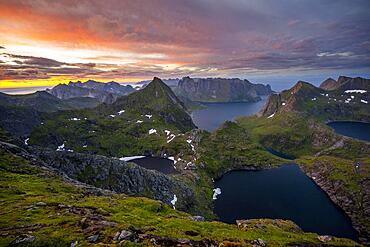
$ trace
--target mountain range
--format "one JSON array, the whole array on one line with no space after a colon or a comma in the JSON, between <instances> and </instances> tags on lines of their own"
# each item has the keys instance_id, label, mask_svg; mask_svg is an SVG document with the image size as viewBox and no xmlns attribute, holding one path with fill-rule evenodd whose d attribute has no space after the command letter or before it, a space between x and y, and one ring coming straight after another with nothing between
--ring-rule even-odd
<instances>
[{"instance_id":1,"label":"mountain range","mask_svg":"<svg viewBox=\"0 0 370 247\"><path fill-rule=\"evenodd\" d=\"M118 97L128 94L136 90L130 85L122 85L116 82L109 82L105 83L99 82L93 80L89 80L85 82L78 81L76 82L70 82L67 84L60 84L56 86L51 89L47 89L46 91L60 99L66 99L86 97L93 98L99 101L97 102L110 104L114 102Z\"/></svg>"},{"instance_id":2,"label":"mountain range","mask_svg":"<svg viewBox=\"0 0 370 247\"><path fill-rule=\"evenodd\" d=\"M291 221L275 219L271 220L265 219L238 221L238 225L230 225L214 221L212 196L213 181L232 169L269 169L290 162L269 152L268 148L296 157L295 162L339 206L350 216L363 244L369 243L370 209L369 190L369 143L338 135L326 125L326 121L339 119L368 121L370 113L368 109L369 89L365 79L352 79L333 90L323 89L299 80L291 89L270 96L261 112L257 116L242 117L233 122L227 122L211 133L197 129L181 99L160 78L154 78L145 88L120 97L110 104L99 104L92 108L74 109L63 100L45 92L24 96L1 95L0 148L0 172L3 183L0 190L4 199L1 244L29 243L43 245L69 245L77 240L83 245L96 243L117 244L121 241L146 245L155 241L161 245L170 246L185 244L192 246L228 245L313 246L327 245L334 246L356 246L355 241L305 232ZM169 175L144 168L118 158L139 155L149 155L172 158L177 173ZM15 129L11 124L22 127Z\"/></svg>"}]
</instances>

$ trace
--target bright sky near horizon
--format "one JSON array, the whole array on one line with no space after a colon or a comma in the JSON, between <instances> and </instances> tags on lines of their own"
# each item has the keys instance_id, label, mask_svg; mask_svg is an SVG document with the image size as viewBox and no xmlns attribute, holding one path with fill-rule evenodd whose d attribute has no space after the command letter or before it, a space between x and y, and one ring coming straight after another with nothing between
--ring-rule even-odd
<instances>
[{"instance_id":1,"label":"bright sky near horizon","mask_svg":"<svg viewBox=\"0 0 370 247\"><path fill-rule=\"evenodd\" d=\"M269 0L221 0L217 1L207 0L105 0L62 0L58 1L36 0L0 0L0 88L54 85L72 80L83 80L92 79L104 81L132 82L151 78L155 76L163 78L177 78L185 76L202 77L238 77L257 82L272 83L291 83L300 79L314 82L318 82L330 76L335 78L341 75L370 77L370 0L314 0L306 1L284 0L279 1Z\"/></svg>"}]
</instances>

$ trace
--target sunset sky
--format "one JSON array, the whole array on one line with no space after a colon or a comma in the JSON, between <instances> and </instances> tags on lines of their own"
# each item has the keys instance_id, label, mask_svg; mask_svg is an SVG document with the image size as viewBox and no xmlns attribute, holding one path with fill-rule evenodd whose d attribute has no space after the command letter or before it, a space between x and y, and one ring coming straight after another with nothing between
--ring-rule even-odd
<instances>
[{"instance_id":1,"label":"sunset sky","mask_svg":"<svg viewBox=\"0 0 370 247\"><path fill-rule=\"evenodd\" d=\"M203 77L235 77L246 78L252 81L271 83L281 83L301 79L319 81L329 76L335 77L341 75L370 77L370 0L244 0L119 0L115 1L101 0L78 1L66 0L51 1L35 0L30 1L0 0L0 88L53 85L71 80L91 80L129 82L147 79L157 76L164 78L173 78L186 76Z\"/></svg>"}]
</instances>

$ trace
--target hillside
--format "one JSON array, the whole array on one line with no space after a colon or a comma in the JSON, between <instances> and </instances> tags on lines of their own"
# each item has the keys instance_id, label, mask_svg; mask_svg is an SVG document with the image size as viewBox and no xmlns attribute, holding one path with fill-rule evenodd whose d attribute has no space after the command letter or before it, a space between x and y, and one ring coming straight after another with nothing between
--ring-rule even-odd
<instances>
[{"instance_id":1,"label":"hillside","mask_svg":"<svg viewBox=\"0 0 370 247\"><path fill-rule=\"evenodd\" d=\"M88 152L117 157L139 155L146 153L151 153L159 155L165 152L171 155L177 154L178 150L186 144L183 133L195 127L183 104L165 84L159 78L154 78L152 82L146 87L127 96L122 97L112 104L108 105L101 105L93 109L88 109L62 112L46 115L44 118L44 124L36 128L32 133L30 137L30 143L52 148L55 149L59 146L65 143L66 148L81 152ZM170 131L168 135L165 130Z\"/></svg>"},{"instance_id":2,"label":"hillside","mask_svg":"<svg viewBox=\"0 0 370 247\"><path fill-rule=\"evenodd\" d=\"M370 100L370 84L365 81L370 81L366 79L350 79L335 90L328 91L316 87L309 83L301 81L297 82L295 86L278 94L271 95L263 109L260 111L259 116L267 117L284 112L295 112L307 114L307 115L318 118L325 121L338 120L349 120L370 121L370 115L368 103Z\"/></svg>"},{"instance_id":3,"label":"hillside","mask_svg":"<svg viewBox=\"0 0 370 247\"><path fill-rule=\"evenodd\" d=\"M60 99L68 99L86 97L92 98L96 100L101 103L106 103L110 104L114 102L118 97L128 94L136 90L132 86L128 85L127 86L121 85L116 82L111 82L105 83L89 80L85 82L76 81L78 82L70 82L67 84L60 84L46 91Z\"/></svg>"},{"instance_id":4,"label":"hillside","mask_svg":"<svg viewBox=\"0 0 370 247\"><path fill-rule=\"evenodd\" d=\"M259 96L264 95L268 95L272 93L271 87L269 85L255 84L251 83L247 80L235 79L213 78L197 78L183 77L178 83L178 85L175 91L177 95L187 98L192 101L205 102L252 102L260 100Z\"/></svg>"},{"instance_id":5,"label":"hillside","mask_svg":"<svg viewBox=\"0 0 370 247\"><path fill-rule=\"evenodd\" d=\"M258 220L240 221L238 225L231 225L218 222L205 221L202 217L190 215L173 209L161 202L139 197L129 197L122 194L117 194L78 182L50 169L46 164L36 160L28 161L23 157L30 157L28 153L6 143L0 143L0 196L2 200L2 216L0 220L0 246L76 246L106 245L143 246L151 245L166 246L251 246L257 243L262 243L269 246L305 245L356 246L354 242L346 239L332 238L328 241L322 242L317 234L304 232L291 221L262 219Z\"/></svg>"},{"instance_id":6,"label":"hillside","mask_svg":"<svg viewBox=\"0 0 370 247\"><path fill-rule=\"evenodd\" d=\"M48 113L67 110L87 108L95 107L100 103L95 100L96 99L84 97L62 100L44 91L38 91L34 93L22 95L11 95L0 93L0 127L6 130L12 134L19 137L24 136L28 136L34 127L40 125L43 113Z\"/></svg>"}]
</instances>

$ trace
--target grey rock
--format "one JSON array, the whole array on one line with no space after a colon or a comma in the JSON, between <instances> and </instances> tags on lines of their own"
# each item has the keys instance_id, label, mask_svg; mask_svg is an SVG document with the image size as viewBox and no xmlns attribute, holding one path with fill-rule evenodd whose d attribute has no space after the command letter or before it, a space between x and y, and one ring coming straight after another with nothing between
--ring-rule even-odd
<instances>
[{"instance_id":1,"label":"grey rock","mask_svg":"<svg viewBox=\"0 0 370 247\"><path fill-rule=\"evenodd\" d=\"M205 218L202 216L190 216L191 219L195 221L201 222L205 221Z\"/></svg>"},{"instance_id":2,"label":"grey rock","mask_svg":"<svg viewBox=\"0 0 370 247\"><path fill-rule=\"evenodd\" d=\"M10 246L17 245L23 243L31 242L35 240L35 236L33 236L28 234L24 234L19 236L10 244Z\"/></svg>"},{"instance_id":3,"label":"grey rock","mask_svg":"<svg viewBox=\"0 0 370 247\"><path fill-rule=\"evenodd\" d=\"M324 243L331 241L333 239L332 236L326 235L321 235L317 237L319 241L323 242Z\"/></svg>"},{"instance_id":4,"label":"grey rock","mask_svg":"<svg viewBox=\"0 0 370 247\"><path fill-rule=\"evenodd\" d=\"M145 196L169 204L175 193L178 198L177 209L185 211L191 207L194 201L194 193L185 183L175 177L166 175L157 171L149 170L132 163L128 163L115 158L109 158L104 156L76 153L35 150L35 154L43 161L50 166L64 173L69 177L77 180L81 182L119 193L135 196Z\"/></svg>"},{"instance_id":5,"label":"grey rock","mask_svg":"<svg viewBox=\"0 0 370 247\"><path fill-rule=\"evenodd\" d=\"M99 237L98 233L97 235L93 235L87 238L87 241L91 243L95 243L98 239Z\"/></svg>"},{"instance_id":6,"label":"grey rock","mask_svg":"<svg viewBox=\"0 0 370 247\"><path fill-rule=\"evenodd\" d=\"M120 231L122 232L117 232L114 237L113 240L118 241L126 240L130 238L133 234L132 232L125 230Z\"/></svg>"},{"instance_id":7,"label":"grey rock","mask_svg":"<svg viewBox=\"0 0 370 247\"><path fill-rule=\"evenodd\" d=\"M267 245L266 241L263 240L259 238L256 240L254 240L251 242L253 246L260 247L260 246L262 247L267 246Z\"/></svg>"},{"instance_id":8,"label":"grey rock","mask_svg":"<svg viewBox=\"0 0 370 247\"><path fill-rule=\"evenodd\" d=\"M34 205L39 206L45 206L48 205L44 202L38 202Z\"/></svg>"}]
</instances>

